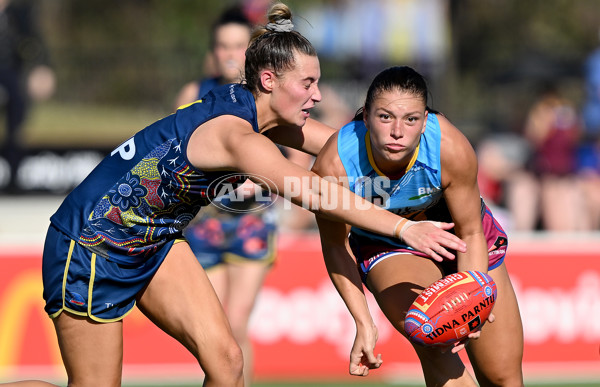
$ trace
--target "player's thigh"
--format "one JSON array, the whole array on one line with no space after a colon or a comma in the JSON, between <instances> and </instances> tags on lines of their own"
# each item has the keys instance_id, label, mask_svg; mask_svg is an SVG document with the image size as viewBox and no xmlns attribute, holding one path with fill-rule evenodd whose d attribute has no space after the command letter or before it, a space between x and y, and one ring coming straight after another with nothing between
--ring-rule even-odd
<instances>
[{"instance_id":1,"label":"player's thigh","mask_svg":"<svg viewBox=\"0 0 600 387\"><path fill-rule=\"evenodd\" d=\"M487 323L482 329L480 338L476 340L471 340L466 348L479 380L482 386L498 385L519 386L522 380L521 368L523 353L523 329L516 296L504 263L489 272L497 286L497 298L492 312L496 318L493 323Z\"/></svg>"},{"instance_id":2,"label":"player's thigh","mask_svg":"<svg viewBox=\"0 0 600 387\"><path fill-rule=\"evenodd\" d=\"M227 314L233 329L245 329L254 306L259 292L263 284L266 275L270 269L270 265L259 262L245 262L243 263L231 263L227 264L227 268L229 281L229 287L227 301Z\"/></svg>"},{"instance_id":3,"label":"player's thigh","mask_svg":"<svg viewBox=\"0 0 600 387\"><path fill-rule=\"evenodd\" d=\"M382 311L397 330L404 334L404 322L405 316L410 306L423 289L442 277L442 272L435 262L429 259L409 254L404 253L392 255L378 262L369 272L367 278L367 284L377 301Z\"/></svg>"},{"instance_id":4,"label":"player's thigh","mask_svg":"<svg viewBox=\"0 0 600 387\"><path fill-rule=\"evenodd\" d=\"M77 316L64 311L53 320L63 361L68 375L70 385L83 386L120 386L121 381L123 354L123 344L122 321L103 323L95 322L86 317Z\"/></svg>"},{"instance_id":5,"label":"player's thigh","mask_svg":"<svg viewBox=\"0 0 600 387\"><path fill-rule=\"evenodd\" d=\"M241 355L231 333L230 327L220 302L206 274L189 247L188 243L182 242L173 245L162 264L151 281L138 298L138 308L158 326L181 343L196 356L207 372L206 366L211 369L220 365L219 360L231 359Z\"/></svg>"}]
</instances>

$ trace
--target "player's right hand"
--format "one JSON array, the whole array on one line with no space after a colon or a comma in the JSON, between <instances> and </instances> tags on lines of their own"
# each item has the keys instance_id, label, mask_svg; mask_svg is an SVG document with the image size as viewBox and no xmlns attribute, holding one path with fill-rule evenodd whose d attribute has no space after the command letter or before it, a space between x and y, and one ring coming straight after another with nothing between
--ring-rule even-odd
<instances>
[{"instance_id":1,"label":"player's right hand","mask_svg":"<svg viewBox=\"0 0 600 387\"><path fill-rule=\"evenodd\" d=\"M452 353L457 353L462 350L464 349L471 339L479 339L481 332L480 328L479 330L470 333L467 337L460 341L456 343L452 346L442 350L442 352L446 352L449 348L450 349ZM495 320L495 316L491 312L487 319L488 323L493 323Z\"/></svg>"},{"instance_id":2,"label":"player's right hand","mask_svg":"<svg viewBox=\"0 0 600 387\"><path fill-rule=\"evenodd\" d=\"M454 227L454 223L450 223L431 221L421 221L411 224L402 234L402 238L405 243L415 249L428 255L435 260L441 262L444 258L452 260L456 256L447 249L449 249L461 252L466 252L466 243L455 235L445 230L449 230Z\"/></svg>"}]
</instances>

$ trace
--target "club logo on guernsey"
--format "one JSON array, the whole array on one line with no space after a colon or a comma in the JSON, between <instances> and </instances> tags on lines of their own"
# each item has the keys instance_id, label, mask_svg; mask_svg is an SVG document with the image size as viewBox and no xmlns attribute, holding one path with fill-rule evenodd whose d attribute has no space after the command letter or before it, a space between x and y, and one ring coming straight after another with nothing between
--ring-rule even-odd
<instances>
[{"instance_id":1,"label":"club logo on guernsey","mask_svg":"<svg viewBox=\"0 0 600 387\"><path fill-rule=\"evenodd\" d=\"M214 192L214 198L210 200L213 205L218 208L225 211L237 213L257 212L273 205L279 193L277 189L273 190L269 187L275 187L274 182L267 178L262 176L238 173L226 175L217 180L213 181L209 186L207 192ZM254 200L255 204L249 208L245 208L239 204L250 199Z\"/></svg>"}]
</instances>

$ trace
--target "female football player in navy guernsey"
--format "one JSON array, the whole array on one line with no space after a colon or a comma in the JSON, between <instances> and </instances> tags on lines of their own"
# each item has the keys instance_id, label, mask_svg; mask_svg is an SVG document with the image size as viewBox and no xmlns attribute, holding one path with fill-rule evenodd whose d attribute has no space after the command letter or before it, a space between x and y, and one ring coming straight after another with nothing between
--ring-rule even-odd
<instances>
[{"instance_id":1,"label":"female football player in navy guernsey","mask_svg":"<svg viewBox=\"0 0 600 387\"><path fill-rule=\"evenodd\" d=\"M269 23L255 35L246 53L245 84L228 85L214 89L202 99L149 126L126 141L102 161L80 185L69 194L51 220L44 250L42 271L47 312L53 320L70 386L118 386L121 382L123 351L122 320L136 304L149 319L183 345L195 356L204 372L204 386L243 386L242 353L231 332L225 313L201 266L182 236L182 230L211 196L209 184L234 171L254 177L300 206L305 199L313 210L340 221L391 237L402 234L405 242L417 249L441 259L455 256L449 250L465 251L466 244L447 230L454 225L444 223L404 222L404 218L363 201L346 200L359 198L287 160L273 142L279 143L317 155L332 130L309 119L311 109L322 98L317 85L320 75L319 62L313 47L302 35L293 30L290 8L279 2L269 10ZM322 199L341 204L345 197L346 204L316 208ZM292 191L286 183L290 178L301 184ZM39 381L25 381L18 385L49 385Z\"/></svg>"},{"instance_id":2,"label":"female football player in navy guernsey","mask_svg":"<svg viewBox=\"0 0 600 387\"><path fill-rule=\"evenodd\" d=\"M312 170L323 176L329 176L348 186L353 192L367 196L372 193L384 208L410 219L454 222L456 235L467 243L467 252L458 252L456 261L437 262L397 240L316 214L327 268L333 282L356 322L357 333L350 357L350 374L361 375L368 373L365 363L382 361L373 352L377 337L377 330L369 312L363 291L362 282L371 291L383 312L396 329L404 335L404 320L409 307L421 290L443 276L457 271L474 270L489 272L497 284L498 294L493 311L495 322L484 327L466 347L480 386L523 386L521 365L523 346L522 326L516 297L504 263L507 244L506 235L480 197L477 181L477 168L475 152L465 137L444 116L427 109L427 87L424 78L410 67L391 67L376 76L369 88L364 106L354 119L330 139L317 158ZM414 345L428 386L477 386L456 353L465 346L465 342L450 350Z\"/></svg>"}]
</instances>

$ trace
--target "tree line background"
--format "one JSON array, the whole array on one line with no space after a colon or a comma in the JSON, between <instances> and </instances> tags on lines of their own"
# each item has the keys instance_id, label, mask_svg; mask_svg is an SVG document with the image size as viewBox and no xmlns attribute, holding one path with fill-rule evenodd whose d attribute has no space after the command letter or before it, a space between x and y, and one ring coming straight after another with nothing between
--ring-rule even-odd
<instances>
[{"instance_id":1,"label":"tree line background","mask_svg":"<svg viewBox=\"0 0 600 387\"><path fill-rule=\"evenodd\" d=\"M403 63L387 63L383 60L365 60L361 58L321 57L322 80L333 85L354 85L354 89L343 88L340 95L353 105L359 103L373 75L388 65L403 64L411 65L424 72L430 82L433 107L445 113L474 141L490 131L519 131L528 109L542 84L553 81L577 104L583 99L582 67L586 56L600 44L600 0L441 0L447 19L448 46L442 60L432 68L409 58ZM105 106L118 106L125 109L146 109L156 114L156 118L170 113L175 95L183 84L202 75L204 55L208 51L210 26L223 9L235 3L231 0L129 0L117 1L95 0L39 0L34 3L38 24L56 74L57 87L52 99L54 103ZM347 0L290 0L285 2L290 6L296 18L301 20L308 10L335 5L342 10ZM389 0L364 0L365 4L375 5ZM398 15L398 23L403 23L402 15ZM321 26L310 25L317 31Z\"/></svg>"}]
</instances>

